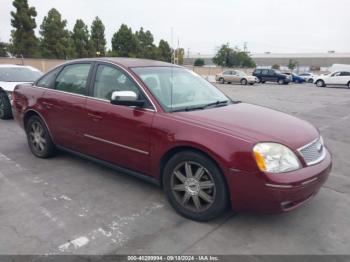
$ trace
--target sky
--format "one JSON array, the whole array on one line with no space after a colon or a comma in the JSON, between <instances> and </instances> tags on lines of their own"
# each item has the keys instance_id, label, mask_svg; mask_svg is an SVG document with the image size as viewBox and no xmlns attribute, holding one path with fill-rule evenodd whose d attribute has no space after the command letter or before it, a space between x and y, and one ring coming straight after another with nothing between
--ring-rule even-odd
<instances>
[{"instance_id":1,"label":"sky","mask_svg":"<svg viewBox=\"0 0 350 262\"><path fill-rule=\"evenodd\" d=\"M243 48L245 41L249 50L253 53L271 52L276 53L295 53L326 52L332 50L339 52L350 52L350 0L224 0L106 0L28 0L30 5L35 7L38 13L36 20L38 26L37 33L44 17L51 8L56 8L68 22L68 29L72 30L76 19L82 19L90 26L95 17L99 16L105 25L108 47L111 47L110 40L123 22L135 31L141 27L152 32L156 43L161 39L165 39L175 48L178 44L192 55L214 54L221 44L228 43L233 47ZM10 37L11 26L10 21L10 11L14 10L11 0L0 0L0 41L8 41Z\"/></svg>"}]
</instances>

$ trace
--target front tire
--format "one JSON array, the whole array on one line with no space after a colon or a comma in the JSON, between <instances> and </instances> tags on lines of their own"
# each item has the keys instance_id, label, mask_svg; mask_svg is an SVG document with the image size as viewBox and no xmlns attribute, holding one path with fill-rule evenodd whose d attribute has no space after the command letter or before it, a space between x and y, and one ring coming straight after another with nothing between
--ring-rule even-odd
<instances>
[{"instance_id":1,"label":"front tire","mask_svg":"<svg viewBox=\"0 0 350 262\"><path fill-rule=\"evenodd\" d=\"M4 92L0 92L0 119L6 120L8 119L12 119L13 117L12 113L12 109L10 101L6 93Z\"/></svg>"},{"instance_id":2,"label":"front tire","mask_svg":"<svg viewBox=\"0 0 350 262\"><path fill-rule=\"evenodd\" d=\"M26 131L28 143L30 148L32 152L36 157L43 158L48 158L54 155L55 151L55 146L51 138L48 130L45 124L40 117L36 116L31 116L26 125Z\"/></svg>"},{"instance_id":3,"label":"front tire","mask_svg":"<svg viewBox=\"0 0 350 262\"><path fill-rule=\"evenodd\" d=\"M308 83L313 83L313 79L308 79Z\"/></svg>"},{"instance_id":4,"label":"front tire","mask_svg":"<svg viewBox=\"0 0 350 262\"><path fill-rule=\"evenodd\" d=\"M276 82L280 85L286 84L284 83L286 82L282 79L280 79Z\"/></svg>"},{"instance_id":5,"label":"front tire","mask_svg":"<svg viewBox=\"0 0 350 262\"><path fill-rule=\"evenodd\" d=\"M220 84L224 84L225 83L224 78L220 78L219 81Z\"/></svg>"},{"instance_id":6,"label":"front tire","mask_svg":"<svg viewBox=\"0 0 350 262\"><path fill-rule=\"evenodd\" d=\"M241 85L247 85L248 81L245 79L243 79L240 81Z\"/></svg>"},{"instance_id":7,"label":"front tire","mask_svg":"<svg viewBox=\"0 0 350 262\"><path fill-rule=\"evenodd\" d=\"M347 85L348 89L350 89L350 83L349 81Z\"/></svg>"},{"instance_id":8,"label":"front tire","mask_svg":"<svg viewBox=\"0 0 350 262\"><path fill-rule=\"evenodd\" d=\"M323 80L317 80L315 84L316 84L317 87L325 87L326 86Z\"/></svg>"},{"instance_id":9,"label":"front tire","mask_svg":"<svg viewBox=\"0 0 350 262\"><path fill-rule=\"evenodd\" d=\"M169 160L164 169L163 176L163 184L164 190L170 203L178 213L187 218L198 221L208 221L220 215L228 206L228 202L229 198L225 180L219 169L213 161L204 155L193 151L184 151L175 155Z\"/></svg>"}]
</instances>

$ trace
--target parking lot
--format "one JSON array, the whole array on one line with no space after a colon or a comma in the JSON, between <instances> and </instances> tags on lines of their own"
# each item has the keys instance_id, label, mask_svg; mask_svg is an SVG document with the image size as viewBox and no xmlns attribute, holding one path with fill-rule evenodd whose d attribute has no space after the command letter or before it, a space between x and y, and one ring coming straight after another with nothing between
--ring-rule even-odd
<instances>
[{"instance_id":1,"label":"parking lot","mask_svg":"<svg viewBox=\"0 0 350 262\"><path fill-rule=\"evenodd\" d=\"M217 84L219 88L233 99L265 106L286 112L311 122L319 128L334 157L333 170L329 179L316 197L304 206L290 213L278 215L244 214L227 213L219 219L206 223L193 222L178 215L169 205L160 188L138 179L121 174L102 166L65 153L60 153L52 159L44 160L36 158L30 153L23 130L13 121L0 121L0 254L7 254L349 254L350 246L350 162L348 158L350 151L350 90L343 88L317 88L310 84L284 86L275 84L249 86Z\"/></svg>"}]
</instances>

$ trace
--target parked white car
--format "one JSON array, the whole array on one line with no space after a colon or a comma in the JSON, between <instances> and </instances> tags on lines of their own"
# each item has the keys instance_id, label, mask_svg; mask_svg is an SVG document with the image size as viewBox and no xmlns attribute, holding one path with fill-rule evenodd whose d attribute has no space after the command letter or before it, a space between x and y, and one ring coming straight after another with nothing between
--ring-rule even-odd
<instances>
[{"instance_id":1,"label":"parked white car","mask_svg":"<svg viewBox=\"0 0 350 262\"><path fill-rule=\"evenodd\" d=\"M337 71L339 72L334 72L330 74L326 75L320 76L316 79L315 78L315 83L317 87L326 87L327 85L342 86L348 86L346 87L350 88L350 72L348 71Z\"/></svg>"},{"instance_id":2,"label":"parked white car","mask_svg":"<svg viewBox=\"0 0 350 262\"><path fill-rule=\"evenodd\" d=\"M299 74L299 76L305 79L305 82L310 83L314 83L315 78L320 77L317 75L315 75L311 73L301 73L303 74Z\"/></svg>"},{"instance_id":3,"label":"parked white car","mask_svg":"<svg viewBox=\"0 0 350 262\"><path fill-rule=\"evenodd\" d=\"M32 83L42 75L42 72L33 67L29 66L9 65L0 65L0 119L8 119L12 118L12 94L15 87L19 84Z\"/></svg>"}]
</instances>

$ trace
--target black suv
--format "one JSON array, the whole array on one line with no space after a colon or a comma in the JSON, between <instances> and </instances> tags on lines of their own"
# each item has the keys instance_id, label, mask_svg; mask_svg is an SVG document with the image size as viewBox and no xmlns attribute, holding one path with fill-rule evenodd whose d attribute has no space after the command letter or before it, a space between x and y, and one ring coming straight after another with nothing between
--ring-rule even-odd
<instances>
[{"instance_id":1,"label":"black suv","mask_svg":"<svg viewBox=\"0 0 350 262\"><path fill-rule=\"evenodd\" d=\"M259 79L259 83L272 82L276 82L279 84L287 84L292 81L291 77L285 74L283 74L279 71L274 69L255 69L253 73L253 76L257 77Z\"/></svg>"}]
</instances>

